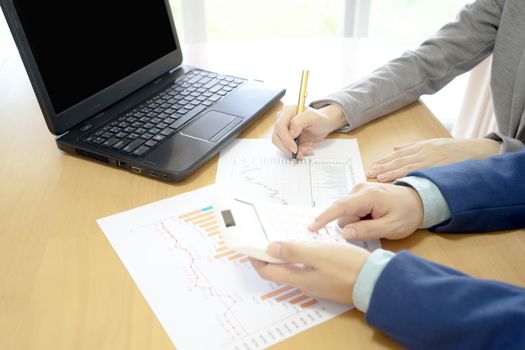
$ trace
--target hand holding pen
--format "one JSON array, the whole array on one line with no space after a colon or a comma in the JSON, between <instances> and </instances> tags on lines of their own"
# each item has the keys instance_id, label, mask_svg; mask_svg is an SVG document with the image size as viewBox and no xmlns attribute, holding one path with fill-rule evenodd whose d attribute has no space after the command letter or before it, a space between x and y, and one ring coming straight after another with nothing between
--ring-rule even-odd
<instances>
[{"instance_id":1,"label":"hand holding pen","mask_svg":"<svg viewBox=\"0 0 525 350\"><path fill-rule=\"evenodd\" d=\"M274 127L272 138L272 142L276 146L288 157L295 159L301 159L306 155L313 154L314 149L313 147L314 143L323 139L333 131L347 125L344 113L337 105L329 104L318 109L310 108L305 108L305 101L307 93L306 89L308 77L308 71L304 70L302 76L299 96L299 100L296 106L288 105L284 106L278 113L278 119Z\"/></svg>"}]
</instances>

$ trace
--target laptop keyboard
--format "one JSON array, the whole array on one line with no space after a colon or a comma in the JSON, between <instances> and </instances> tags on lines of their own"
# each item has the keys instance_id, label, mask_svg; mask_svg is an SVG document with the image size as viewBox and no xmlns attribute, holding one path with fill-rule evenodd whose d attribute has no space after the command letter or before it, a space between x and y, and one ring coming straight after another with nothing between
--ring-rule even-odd
<instances>
[{"instance_id":1,"label":"laptop keyboard","mask_svg":"<svg viewBox=\"0 0 525 350\"><path fill-rule=\"evenodd\" d=\"M193 70L184 75L184 77L144 103L84 137L82 141L135 156L142 156L179 130L202 111L220 100L233 91L246 80L199 70Z\"/></svg>"}]
</instances>

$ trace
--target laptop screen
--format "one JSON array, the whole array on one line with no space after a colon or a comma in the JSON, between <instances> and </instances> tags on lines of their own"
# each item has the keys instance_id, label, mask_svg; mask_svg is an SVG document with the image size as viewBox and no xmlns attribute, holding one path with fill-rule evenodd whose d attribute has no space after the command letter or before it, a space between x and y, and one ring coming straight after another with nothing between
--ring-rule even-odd
<instances>
[{"instance_id":1,"label":"laptop screen","mask_svg":"<svg viewBox=\"0 0 525 350\"><path fill-rule=\"evenodd\" d=\"M115 0L110 1L94 0L80 2L51 0L43 1L17 0L14 4L32 52L54 109L57 114L69 108L177 49L164 0L131 1Z\"/></svg>"}]
</instances>

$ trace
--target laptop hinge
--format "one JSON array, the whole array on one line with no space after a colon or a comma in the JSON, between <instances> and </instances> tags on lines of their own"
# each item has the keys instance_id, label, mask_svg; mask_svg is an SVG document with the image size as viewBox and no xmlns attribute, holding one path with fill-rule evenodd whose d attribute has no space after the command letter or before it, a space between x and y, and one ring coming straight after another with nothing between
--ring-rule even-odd
<instances>
[{"instance_id":1,"label":"laptop hinge","mask_svg":"<svg viewBox=\"0 0 525 350\"><path fill-rule=\"evenodd\" d=\"M172 74L180 68L182 67L174 67L176 68L171 68L173 69L169 70L169 74Z\"/></svg>"}]
</instances>

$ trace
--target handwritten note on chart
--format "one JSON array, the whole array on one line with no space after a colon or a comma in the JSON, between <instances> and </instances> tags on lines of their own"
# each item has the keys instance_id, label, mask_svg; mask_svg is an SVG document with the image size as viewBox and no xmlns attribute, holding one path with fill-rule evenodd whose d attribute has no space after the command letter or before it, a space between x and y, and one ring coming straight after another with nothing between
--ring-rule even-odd
<instances>
[{"instance_id":1,"label":"handwritten note on chart","mask_svg":"<svg viewBox=\"0 0 525 350\"><path fill-rule=\"evenodd\" d=\"M298 289L285 285L279 285L262 279L253 269L246 256L227 248L218 227L213 208L209 201L217 195L215 187L210 186L98 220L99 225L129 272L177 349L259 349L264 348L330 319L351 308L306 296Z\"/></svg>"},{"instance_id":2,"label":"handwritten note on chart","mask_svg":"<svg viewBox=\"0 0 525 350\"><path fill-rule=\"evenodd\" d=\"M221 152L217 174L216 183L233 191L249 197L284 204L318 207L326 207L338 199L349 193L355 183L366 180L356 139L332 139L326 140L316 145L316 154L297 162L285 158L271 143L269 139L238 139Z\"/></svg>"}]
</instances>

